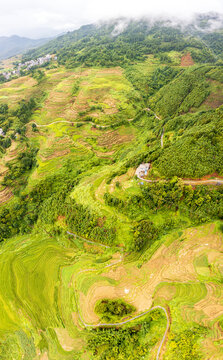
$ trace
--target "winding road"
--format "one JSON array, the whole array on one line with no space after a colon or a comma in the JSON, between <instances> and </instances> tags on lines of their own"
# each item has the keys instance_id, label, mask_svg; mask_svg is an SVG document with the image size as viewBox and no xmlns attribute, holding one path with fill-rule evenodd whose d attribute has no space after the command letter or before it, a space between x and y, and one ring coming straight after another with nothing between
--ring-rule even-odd
<instances>
[{"instance_id":1,"label":"winding road","mask_svg":"<svg viewBox=\"0 0 223 360\"><path fill-rule=\"evenodd\" d=\"M184 185L198 186L199 185L211 185L218 186L223 185L223 179L215 178L215 179L197 180L181 179ZM137 177L142 181L144 181L148 183L164 182L168 181L164 179L158 179L154 180L146 179L140 176L136 173Z\"/></svg>"},{"instance_id":2,"label":"winding road","mask_svg":"<svg viewBox=\"0 0 223 360\"><path fill-rule=\"evenodd\" d=\"M46 127L56 124L63 123L67 123L71 125L76 124L91 124L92 126L96 126L96 128L108 128L111 126L109 125L98 125L93 122L86 122L82 121L82 122L75 121L60 120L47 124L37 124L37 123L33 121L29 123L36 125L36 127Z\"/></svg>"},{"instance_id":3,"label":"winding road","mask_svg":"<svg viewBox=\"0 0 223 360\"><path fill-rule=\"evenodd\" d=\"M157 309L164 311L167 321L165 332L163 336L157 351L156 358L156 360L159 360L161 350L164 343L166 339L167 335L170 325L170 321L169 316L166 309L163 307L159 305L155 306L148 310L127 320L121 322L115 323L107 323L89 324L84 321L79 310L77 298L77 287L75 283L75 301L76 303L78 316L83 326L87 328L107 327L116 326L121 326L131 322L144 316ZM112 247L106 245L91 241L84 238L76 234L69 231L66 233L82 240L83 241L99 246L107 248L111 248ZM123 250L122 248L122 253L119 260L116 262L105 266L104 269L109 267L114 266L122 262L123 260ZM93 269L86 269L82 270L78 273L76 274L78 275L84 272L93 271L99 271L96 269L91 268Z\"/></svg>"},{"instance_id":4,"label":"winding road","mask_svg":"<svg viewBox=\"0 0 223 360\"><path fill-rule=\"evenodd\" d=\"M35 127L47 127L56 124L63 123L67 123L71 125L78 124L83 124L81 125L87 124L91 124L91 125L96 127L97 128L109 128L112 126L110 125L105 125L95 124L94 122L88 121L73 121L63 120L59 120L48 124L37 124L36 122L32 121L29 123L37 126ZM133 118L129 119L126 120L129 122L131 122L135 119Z\"/></svg>"}]
</instances>

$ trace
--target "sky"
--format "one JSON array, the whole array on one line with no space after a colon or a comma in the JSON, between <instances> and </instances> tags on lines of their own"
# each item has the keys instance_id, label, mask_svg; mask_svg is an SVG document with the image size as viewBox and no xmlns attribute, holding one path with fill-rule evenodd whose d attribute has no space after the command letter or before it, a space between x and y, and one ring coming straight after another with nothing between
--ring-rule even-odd
<instances>
[{"instance_id":1,"label":"sky","mask_svg":"<svg viewBox=\"0 0 223 360\"><path fill-rule=\"evenodd\" d=\"M0 7L0 36L18 35L33 38L49 37L79 28L82 25L121 16L133 17L148 16L164 16L169 15L187 19L195 13L214 12L223 13L223 0L186 0L184 1L178 0L109 0L31 0L1 0Z\"/></svg>"}]
</instances>

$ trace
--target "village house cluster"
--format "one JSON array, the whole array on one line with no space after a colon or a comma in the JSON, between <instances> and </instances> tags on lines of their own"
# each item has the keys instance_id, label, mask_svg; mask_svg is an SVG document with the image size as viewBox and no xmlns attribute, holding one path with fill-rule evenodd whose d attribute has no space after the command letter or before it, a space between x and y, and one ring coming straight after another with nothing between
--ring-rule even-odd
<instances>
[{"instance_id":1,"label":"village house cluster","mask_svg":"<svg viewBox=\"0 0 223 360\"><path fill-rule=\"evenodd\" d=\"M35 60L26 61L25 63L19 63L16 69L9 72L4 72L0 75L3 75L6 80L10 80L11 77L16 76L20 76L21 70L29 70L34 67L36 66L38 67L43 65L49 62L54 58L55 61L58 58L53 56L54 55L47 54L46 56L38 58Z\"/></svg>"}]
</instances>

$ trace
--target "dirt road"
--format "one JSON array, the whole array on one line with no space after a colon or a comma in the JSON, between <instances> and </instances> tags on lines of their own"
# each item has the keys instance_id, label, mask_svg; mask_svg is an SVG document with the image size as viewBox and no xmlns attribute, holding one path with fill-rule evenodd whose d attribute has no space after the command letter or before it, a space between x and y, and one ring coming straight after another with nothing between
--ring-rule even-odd
<instances>
[{"instance_id":1,"label":"dirt road","mask_svg":"<svg viewBox=\"0 0 223 360\"><path fill-rule=\"evenodd\" d=\"M223 179L215 178L215 179L197 180L195 180L181 179L184 185L198 186L199 185L211 185L218 186L223 185ZM163 180L157 179L155 180L145 179L139 176L136 177L142 181L144 181L148 183L164 182L168 180Z\"/></svg>"}]
</instances>

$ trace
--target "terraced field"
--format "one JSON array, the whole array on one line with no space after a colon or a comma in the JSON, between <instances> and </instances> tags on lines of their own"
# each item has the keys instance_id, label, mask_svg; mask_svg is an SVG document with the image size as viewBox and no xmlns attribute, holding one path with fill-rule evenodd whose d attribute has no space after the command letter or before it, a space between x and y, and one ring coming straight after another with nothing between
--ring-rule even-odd
<instances>
[{"instance_id":1,"label":"terraced field","mask_svg":"<svg viewBox=\"0 0 223 360\"><path fill-rule=\"evenodd\" d=\"M0 89L0 103L10 103L13 109L20 99L28 100L32 96L37 97L38 101L33 114L25 124L25 136L16 134L10 146L2 152L0 162L0 181L18 160L21 152L36 149L35 164L27 170L27 181L22 184L20 191L12 186L0 186L0 205L7 204L17 215L9 230L16 234L17 219L24 221L18 231L19 235L3 239L0 249L0 360L14 360L21 359L30 360L99 359L107 345L100 345L94 354L90 347L91 341L101 320L95 311L96 302L105 299L122 299L136 308L135 314L118 319L125 324L113 328L141 332L142 358L150 360L158 359L171 360L182 358L176 351L180 347L177 336L189 339L188 330L198 335L191 347L204 360L221 360L223 335L222 273L223 269L222 225L219 220L221 213L210 219L199 209L199 205L211 202L210 193L201 193L197 199L194 189L189 185L183 194L182 183L174 188L172 197L182 199L189 193L188 204L194 196L195 208L172 206L168 186L177 183L175 179L162 181L168 188L158 189L152 188L148 196L147 185L135 176L136 167L149 156L153 161L177 137L173 130L165 133L163 147L160 146L164 120L146 107L142 92L148 90L147 80L159 65L162 70L166 65L152 55L145 62L134 65L131 69L136 77L131 83L128 69L114 68L80 68L69 70L61 66L56 69L45 70L45 79L39 84L31 77L24 77L2 85ZM140 223L150 220L159 235L136 252L134 242L140 234L141 241L151 233L140 233ZM219 103L213 104L211 98L218 90L219 83L215 80L211 84L211 92L199 110L218 107ZM181 53L169 52L173 67L182 70L180 66ZM146 78L141 89L137 84L137 76ZM86 216L85 228L77 223L83 221L78 212ZM4 215L3 226L10 216L10 211ZM161 199L167 197L167 204L162 207ZM216 196L216 206L220 206L220 196ZM95 232L88 230L93 223ZM117 359L123 360L123 355L118 354Z\"/></svg>"},{"instance_id":2,"label":"terraced field","mask_svg":"<svg viewBox=\"0 0 223 360\"><path fill-rule=\"evenodd\" d=\"M64 120L72 122L85 120L86 116L90 117L97 123L109 123L109 115L114 115L119 113L127 119L134 116L137 113L128 101L129 96L137 96L134 92L130 83L124 77L120 68L112 68L110 69L93 69L71 72L66 72L62 68L58 74L51 71L47 73L48 78L45 86L47 90L51 84L51 86L41 110L37 111L33 118L36 123L41 125L50 123L53 121L60 121ZM54 80L54 84L50 83ZM60 73L60 78L57 77Z\"/></svg>"},{"instance_id":3,"label":"terraced field","mask_svg":"<svg viewBox=\"0 0 223 360\"><path fill-rule=\"evenodd\" d=\"M97 325L99 319L94 310L96 302L105 297L110 299L121 298L134 305L138 314L147 310L154 305L163 305L171 314L171 333L189 324L195 322L211 329L203 341L205 358L217 359L221 350L222 333L218 325L223 310L221 278L220 269L223 261L222 252L222 236L217 230L217 223L194 229L188 229L181 236L182 242L177 237L173 240L167 236L157 252L139 268L138 261L132 261L125 255L122 262L117 262L121 255L114 249L95 247L94 254L89 253L90 248L84 247L80 240L75 240L75 244L72 237L50 238L43 234L22 236L12 239L1 248L1 293L1 318L0 333L2 338L1 359L20 358L24 353L27 359L71 359L78 355L82 359L87 359L86 346L86 332L78 317L77 309L79 309L85 322ZM146 358L153 359L162 336L162 326L157 341ZM167 352L169 340L164 345ZM98 260L104 258L104 263ZM9 344L14 344L13 349Z\"/></svg>"},{"instance_id":4,"label":"terraced field","mask_svg":"<svg viewBox=\"0 0 223 360\"><path fill-rule=\"evenodd\" d=\"M26 77L13 80L7 83L1 85L0 92L0 104L3 103L7 103L11 105L9 106L15 106L18 102L19 101L23 99L29 99L32 94L34 88L37 83L34 79L28 76L26 76Z\"/></svg>"}]
</instances>

